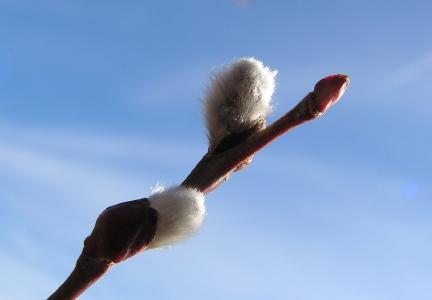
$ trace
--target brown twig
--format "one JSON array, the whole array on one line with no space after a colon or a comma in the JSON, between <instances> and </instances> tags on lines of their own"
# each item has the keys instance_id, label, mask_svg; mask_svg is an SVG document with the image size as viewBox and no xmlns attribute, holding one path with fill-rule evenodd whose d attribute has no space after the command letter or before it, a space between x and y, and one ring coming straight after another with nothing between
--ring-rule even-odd
<instances>
[{"instance_id":1,"label":"brown twig","mask_svg":"<svg viewBox=\"0 0 432 300\"><path fill-rule=\"evenodd\" d=\"M154 237L157 229L158 212L150 206L147 199L141 199L133 201L125 202L108 208L98 217L95 227L90 236L85 239L83 252L78 259L74 270L67 279L49 299L56 300L75 299L110 269L115 264L145 250ZM320 116L333 104L340 98L348 86L349 82L348 76L339 74L326 77L318 82L315 86L314 91L305 96L293 109L265 129L265 120L259 119L242 133L226 137L215 149L204 156L181 185L196 189L206 194L212 191L228 178L232 172L242 169L247 164L255 153L286 132L297 126Z\"/></svg>"},{"instance_id":2,"label":"brown twig","mask_svg":"<svg viewBox=\"0 0 432 300\"><path fill-rule=\"evenodd\" d=\"M328 107L336 102L344 92L348 86L349 82L348 76L339 74L326 77L317 83L314 90L302 99L295 107L282 117L268 127L260 131L249 138L226 151L217 154L207 153L201 160L182 184L184 186L195 188L206 194L218 187L221 183L225 181L236 168L251 157L257 152L277 138L291 129L306 122L314 119L324 114Z\"/></svg>"},{"instance_id":3,"label":"brown twig","mask_svg":"<svg viewBox=\"0 0 432 300\"><path fill-rule=\"evenodd\" d=\"M115 263L101 262L97 261L86 256L85 254L81 253L76 263L76 265L73 271L63 284L48 298L48 300L75 299L79 296L89 287L107 272Z\"/></svg>"},{"instance_id":4,"label":"brown twig","mask_svg":"<svg viewBox=\"0 0 432 300\"><path fill-rule=\"evenodd\" d=\"M115 264L133 256L138 253L145 250L148 245L153 239L155 235L158 216L157 210L151 208L148 200L146 198L137 200L125 202L109 207L103 211L96 221L95 227L89 237L84 240L84 247L73 271L67 279L48 299L51 300L60 300L75 299L109 270Z\"/></svg>"}]
</instances>

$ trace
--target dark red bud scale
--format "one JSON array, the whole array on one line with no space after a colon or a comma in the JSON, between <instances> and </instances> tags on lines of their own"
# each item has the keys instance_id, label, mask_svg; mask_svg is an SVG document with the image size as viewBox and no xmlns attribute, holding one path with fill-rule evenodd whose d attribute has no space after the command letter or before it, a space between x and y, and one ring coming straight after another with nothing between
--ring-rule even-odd
<instances>
[{"instance_id":1,"label":"dark red bud scale","mask_svg":"<svg viewBox=\"0 0 432 300\"><path fill-rule=\"evenodd\" d=\"M109 207L101 213L90 236L85 239L83 253L89 257L93 258L99 261L103 261L117 263L126 259L144 250L153 239L155 235L157 226L158 214L156 210L150 207L149 201L145 198L142 199L125 202Z\"/></svg>"},{"instance_id":2,"label":"dark red bud scale","mask_svg":"<svg viewBox=\"0 0 432 300\"><path fill-rule=\"evenodd\" d=\"M332 105L336 103L340 98L348 87L349 85L349 77L345 75L339 74L328 76L322 79L315 85L314 90L315 97L313 99L313 103L317 111L317 113L322 114Z\"/></svg>"}]
</instances>

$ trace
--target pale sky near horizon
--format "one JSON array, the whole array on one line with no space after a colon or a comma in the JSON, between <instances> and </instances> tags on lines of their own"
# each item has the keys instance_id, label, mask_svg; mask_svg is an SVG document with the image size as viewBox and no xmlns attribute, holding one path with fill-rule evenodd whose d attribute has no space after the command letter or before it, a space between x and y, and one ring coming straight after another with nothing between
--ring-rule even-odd
<instances>
[{"instance_id":1,"label":"pale sky near horizon","mask_svg":"<svg viewBox=\"0 0 432 300\"><path fill-rule=\"evenodd\" d=\"M321 299L367 300L432 299L432 189L431 136L432 118L432 3L425 1L208 1L52 1L0 0L0 295L0 299L45 299L65 280L72 270L85 238L90 232L99 213L110 205L147 196L158 183L168 186L181 183L207 150L207 143L200 101L212 70L237 58L254 57L278 72L274 111L267 122L273 122L300 101L322 77L341 72L350 76L351 84L344 96L320 118L294 129L258 153L249 166L206 197L207 215L202 229L186 243L167 249L144 252L116 266L79 299Z\"/></svg>"}]
</instances>

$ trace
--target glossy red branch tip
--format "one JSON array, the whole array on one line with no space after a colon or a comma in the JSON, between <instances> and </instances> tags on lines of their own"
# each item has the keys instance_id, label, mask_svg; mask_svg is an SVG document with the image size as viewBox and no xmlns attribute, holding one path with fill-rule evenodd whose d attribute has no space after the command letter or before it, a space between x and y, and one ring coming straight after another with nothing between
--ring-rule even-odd
<instances>
[{"instance_id":1,"label":"glossy red branch tip","mask_svg":"<svg viewBox=\"0 0 432 300\"><path fill-rule=\"evenodd\" d=\"M338 101L348 87L349 85L349 78L347 75L337 74L328 76L322 79L316 84L314 88L314 92L315 96L313 100L314 105L320 115L324 113L329 107Z\"/></svg>"}]
</instances>

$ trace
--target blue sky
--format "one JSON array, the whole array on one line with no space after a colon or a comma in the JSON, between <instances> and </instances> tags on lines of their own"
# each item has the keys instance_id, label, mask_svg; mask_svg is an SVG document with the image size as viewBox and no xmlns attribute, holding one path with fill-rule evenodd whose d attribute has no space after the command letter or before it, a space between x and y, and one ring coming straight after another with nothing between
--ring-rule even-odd
<instances>
[{"instance_id":1,"label":"blue sky","mask_svg":"<svg viewBox=\"0 0 432 300\"><path fill-rule=\"evenodd\" d=\"M157 183L169 185L181 183L206 151L207 144L199 102L213 68L245 56L253 56L278 72L275 100L276 109L268 120L272 122L289 110L310 91L318 80L330 74L341 73L350 75L351 85L341 100L319 119L296 128L258 153L251 164L206 197L207 213L203 228L186 243L168 249L145 252L116 266L84 294L80 299L371 299L432 299L432 263L432 188L431 137L432 85L432 4L426 1L230 1L0 1L0 261L1 299L45 299L68 277L99 213L109 205L147 196Z\"/></svg>"}]
</instances>

